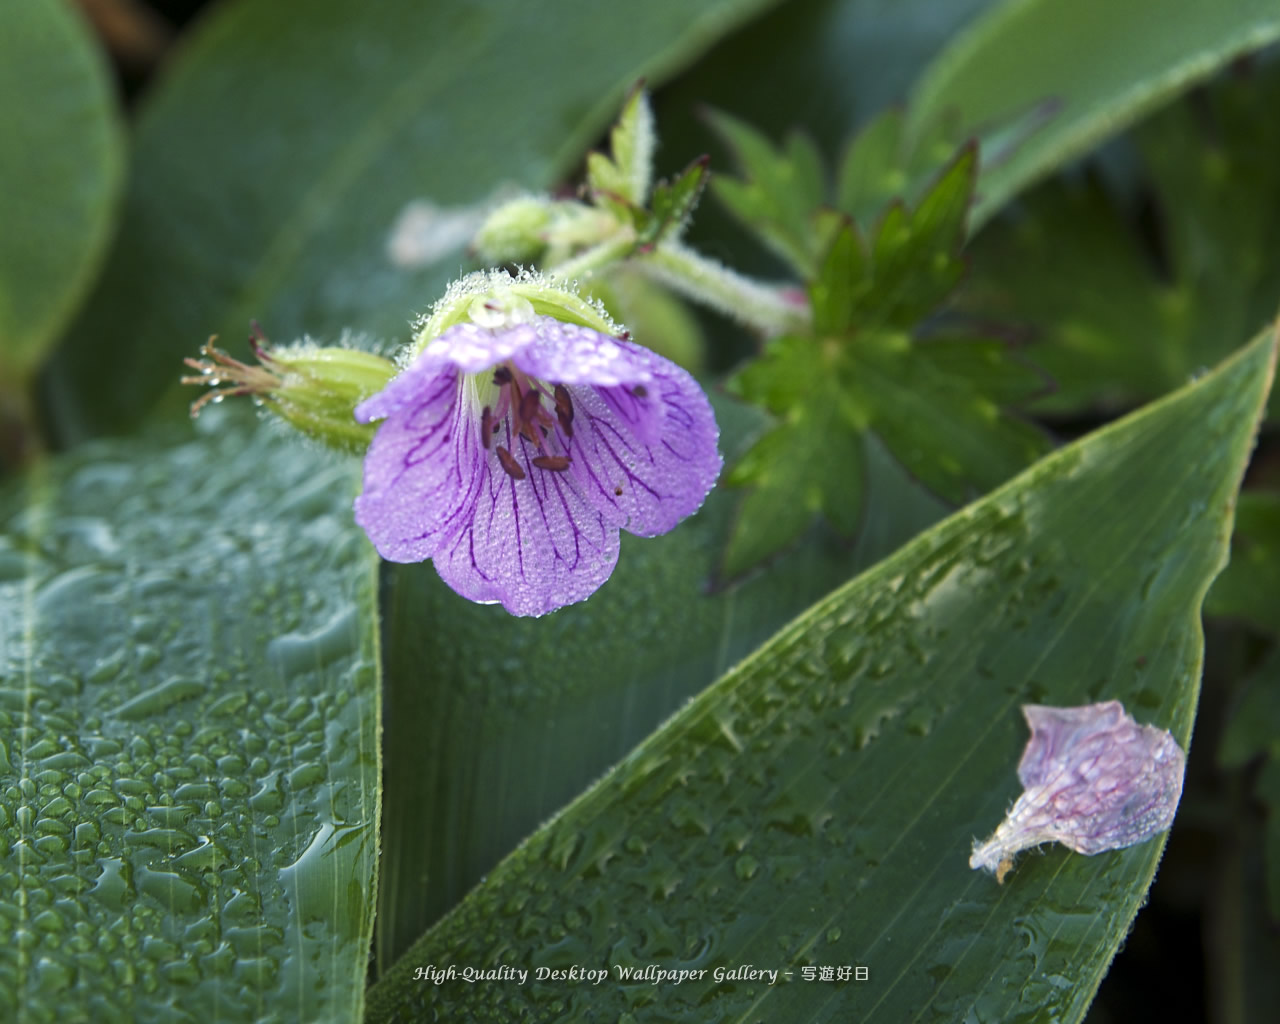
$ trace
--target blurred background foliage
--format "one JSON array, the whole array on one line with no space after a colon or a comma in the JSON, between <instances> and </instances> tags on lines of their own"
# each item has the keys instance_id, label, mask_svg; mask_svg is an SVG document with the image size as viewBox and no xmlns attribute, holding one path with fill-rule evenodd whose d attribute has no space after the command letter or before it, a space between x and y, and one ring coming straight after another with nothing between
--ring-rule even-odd
<instances>
[{"instance_id":1,"label":"blurred background foliage","mask_svg":"<svg viewBox=\"0 0 1280 1024\"><path fill-rule=\"evenodd\" d=\"M865 249L869 276L884 272L919 217L920 262L941 268L927 289L891 309L871 309L887 340L875 369L939 416L894 419L884 388L869 388L843 427L820 419L833 404L820 401L786 424L813 374L777 398L788 346L762 351L748 335L703 313L647 305L681 336L681 352L712 379L733 473L696 524L645 549L626 543L616 585L581 616L512 626L495 645L487 608L444 609L454 598L420 567L383 567L379 598L384 688L399 713L384 724L384 779L414 771L426 736L437 750L416 787L385 787L373 979L532 831L693 695L828 591L1047 451L1175 389L1213 367L1274 318L1280 302L1279 62L1266 46L1279 31L1263 4L1217 5L1182 0L1164 19L1180 27L1134 51L1092 53L1089 87L1063 91L1055 61L981 62L984 38L959 33L993 5L987 0L801 0L707 4L704 19L659 4L605 45L582 4L547 22L539 5L396 4L396 18L337 1L277 6L174 0L80 0L79 11L45 0L53 29L0 42L0 52L75 53L70 60L9 62L0 87L67 98L25 122L11 101L0 124L31 139L55 125L47 201L9 150L0 171L30 203L5 203L8 224L36 205L65 203L38 250L0 248L8 300L0 308L0 457L9 478L39 455L142 429L153 438L187 437L177 361L213 331L237 338L254 315L278 338L357 330L370 348L405 340L406 324L465 263L466 228L486 201L512 188L570 188L628 86L643 75L653 83L662 176L709 152L714 185L695 216L690 242L736 267L769 277L847 274ZM1230 564L1206 598L1206 663L1185 796L1149 901L1101 988L1088 1020L1185 1019L1190 1006L1217 1024L1264 1019L1280 992L1280 653L1280 473L1273 398L1239 503ZM407 196L431 195L427 225L453 242L399 266L386 251ZM717 589L659 654L611 643L622 632L672 620L655 609L703 592L711 577ZM1106 4L1086 3L1048 49L1078 55L1070 40L1128 39L1146 3L1112 26ZM768 473L775 463L810 477L834 449L861 468L810 494L795 515L796 480ZM997 110L1002 84L1039 74L1061 104ZM1044 32L1071 4L1019 3L1007 32ZM757 227L775 207L785 228L822 206L842 214L793 239ZM571 655L576 643L623 670L605 687ZM1120 93L1128 75L1143 84L1129 105L1097 114L1105 88ZM944 97L968 95L982 116L956 122ZM849 310L826 310L811 285L810 296L835 333L849 326ZM945 216L947 188L962 212L976 186L977 217ZM557 683L548 690L521 674L536 659ZM1172 61L1196 36L1207 40L1203 60ZM977 184L956 146L977 138ZM414 39L483 41L424 53ZM421 626L450 616L447 638ZM492 111L517 107L519 125ZM436 681L420 694L424 663Z\"/></svg>"}]
</instances>

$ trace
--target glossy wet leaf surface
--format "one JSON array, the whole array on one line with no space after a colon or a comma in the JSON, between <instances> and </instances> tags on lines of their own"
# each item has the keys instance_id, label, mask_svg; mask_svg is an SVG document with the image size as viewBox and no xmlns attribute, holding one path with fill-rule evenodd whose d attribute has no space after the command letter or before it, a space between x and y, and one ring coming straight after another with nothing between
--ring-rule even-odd
<instances>
[{"instance_id":1,"label":"glossy wet leaf surface","mask_svg":"<svg viewBox=\"0 0 1280 1024\"><path fill-rule=\"evenodd\" d=\"M291 339L308 333L331 342L346 328L386 341L407 341L409 320L429 307L466 259L464 247L501 190L549 187L614 116L623 94L642 76L655 82L765 5L765 0L665 0L629 7L575 0L546 7L514 0L483 4L452 0L354 5L344 0L292 0L267 4L241 1L213 9L140 115L122 233L103 279L47 377L48 402L56 432L64 442L131 427L168 394L170 412L181 408L173 389L175 362L214 332L236 353L252 317L275 339ZM407 256L398 245L404 216L415 209L427 218Z\"/></svg>"},{"instance_id":2,"label":"glossy wet leaf surface","mask_svg":"<svg viewBox=\"0 0 1280 1024\"><path fill-rule=\"evenodd\" d=\"M113 95L104 61L78 13L61 0L24 0L0 8L0 192L5 197L0 247L0 388L7 390L32 373L84 294L106 245L123 176L123 148Z\"/></svg>"},{"instance_id":3,"label":"glossy wet leaf surface","mask_svg":"<svg viewBox=\"0 0 1280 1024\"><path fill-rule=\"evenodd\" d=\"M1199 0L1131 0L1119 5L1107 0L1010 0L994 8L956 37L921 77L908 112L917 135L926 135L936 123L955 118L964 133L1003 133L1007 142L1018 142L998 164L985 166L974 215L975 228L1026 185L1084 152L1236 58L1280 38L1280 11L1271 0L1240 0L1230 3L1204 3Z\"/></svg>"},{"instance_id":4,"label":"glossy wet leaf surface","mask_svg":"<svg viewBox=\"0 0 1280 1024\"><path fill-rule=\"evenodd\" d=\"M1225 558L1232 506L1272 375L1276 341L1268 334L1196 384L1043 460L1004 487L945 521L811 609L693 702L498 867L370 992L371 1020L427 1020L479 1016L596 1020L689 1016L706 1021L857 1019L861 1021L1080 1019L1146 892L1164 844L1161 839L1087 858L1056 848L1025 858L1002 886L967 865L971 839L1000 817L1019 789L1015 768L1026 737L1019 706L1120 699L1139 721L1170 729L1181 745L1189 744L1202 664L1201 600ZM652 964L683 969L754 966L796 972L775 986L749 981L575 985L561 981L438 985L411 980L414 969L428 964L559 970ZM803 981L804 966L866 966L867 981Z\"/></svg>"},{"instance_id":5,"label":"glossy wet leaf surface","mask_svg":"<svg viewBox=\"0 0 1280 1024\"><path fill-rule=\"evenodd\" d=\"M735 495L722 489L714 490L703 511L666 536L649 539L623 535L619 564L609 582L588 601L539 620L514 620L495 608L471 605L442 585L430 565L389 566L383 579L384 657L388 707L383 737L388 778L396 780L386 791L376 941L377 969L383 971L525 837L605 772L679 707L794 616L860 569L876 562L944 514L944 507L903 476L882 447L867 445L867 478L879 499L868 504L857 542L848 544L823 526L816 527L782 556L735 586L709 591L735 511ZM735 456L761 424L759 414L734 402L715 401L725 455Z\"/></svg>"},{"instance_id":6,"label":"glossy wet leaf surface","mask_svg":"<svg viewBox=\"0 0 1280 1024\"><path fill-rule=\"evenodd\" d=\"M378 786L375 558L350 517L352 465L221 418L222 429L168 447L153 440L94 445L37 466L24 483L0 491L0 912L8 939L0 948L0 1017L36 1022L64 1020L350 1020L360 1011L374 907Z\"/></svg>"}]
</instances>

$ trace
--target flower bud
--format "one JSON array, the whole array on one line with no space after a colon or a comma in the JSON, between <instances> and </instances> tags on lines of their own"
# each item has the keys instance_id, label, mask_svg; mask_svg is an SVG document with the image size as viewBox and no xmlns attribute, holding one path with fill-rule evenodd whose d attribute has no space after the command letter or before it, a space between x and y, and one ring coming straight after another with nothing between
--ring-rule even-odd
<instances>
[{"instance_id":1,"label":"flower bud","mask_svg":"<svg viewBox=\"0 0 1280 1024\"><path fill-rule=\"evenodd\" d=\"M385 358L356 349L336 347L319 347L306 343L279 348L271 348L255 324L250 341L258 361L257 365L241 362L212 346L213 338L201 349L204 360L185 359L187 365L201 372L199 376L183 377L183 383L211 386L211 390L191 405L194 417L206 403L217 402L230 395L248 394L300 431L336 449L362 453L372 440L373 429L354 420L353 411L358 403L383 389L396 372L395 364Z\"/></svg>"}]
</instances>

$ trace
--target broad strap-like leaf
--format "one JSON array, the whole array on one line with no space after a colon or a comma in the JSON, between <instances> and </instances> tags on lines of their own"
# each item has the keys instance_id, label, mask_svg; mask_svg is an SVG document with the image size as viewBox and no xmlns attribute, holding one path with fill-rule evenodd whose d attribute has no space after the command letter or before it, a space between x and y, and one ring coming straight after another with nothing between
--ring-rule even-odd
<instances>
[{"instance_id":1,"label":"broad strap-like leaf","mask_svg":"<svg viewBox=\"0 0 1280 1024\"><path fill-rule=\"evenodd\" d=\"M634 7L570 0L547 6L515 0L478 4L465 0L394 0L370 5L338 0L229 0L201 21L140 113L122 230L106 272L46 377L49 413L57 434L66 442L135 425L160 401L176 421L188 397L175 393L173 365L212 333L237 341L255 317L272 338L334 337L348 329L385 341L407 340L409 320L437 299L464 259L463 250L495 199L512 188L547 189L567 171L617 111L620 98L642 77L660 81L771 0L659 0Z\"/></svg>"},{"instance_id":2,"label":"broad strap-like leaf","mask_svg":"<svg viewBox=\"0 0 1280 1024\"><path fill-rule=\"evenodd\" d=\"M954 119L960 134L990 137L1005 129L1004 157L998 164L986 162L974 215L975 229L1026 185L1087 151L1181 91L1186 90L1241 55L1280 38L1280 8L1271 0L1237 0L1227 3L1206 3L1201 0L1072 0L1004 0L957 37L923 74L908 108L908 134L917 141L931 134L939 121Z\"/></svg>"},{"instance_id":3,"label":"broad strap-like leaf","mask_svg":"<svg viewBox=\"0 0 1280 1024\"><path fill-rule=\"evenodd\" d=\"M997 823L1020 788L1015 769L1027 736L1019 705L1121 700L1142 721L1169 728L1183 747L1190 742L1202 662L1200 601L1225 559L1231 509L1273 373L1277 339L1269 332L1216 370L1169 398L1049 456L1005 486L929 531L807 612L693 702L507 859L370 991L370 1021L504 1017L529 1019L855 1020L899 1024L919 1017L1079 1021L1146 895L1164 840L1086 858L1058 847L1024 857L1003 885L968 866L971 840ZM413 977L425 965L529 970L526 984L426 983ZM619 981L617 966L707 971L678 985ZM804 980L805 967L866 967L868 981ZM745 966L793 972L776 979L716 979L713 971ZM604 985L571 984L548 973L573 968L610 971Z\"/></svg>"},{"instance_id":4,"label":"broad strap-like leaf","mask_svg":"<svg viewBox=\"0 0 1280 1024\"><path fill-rule=\"evenodd\" d=\"M376 557L351 518L352 466L271 434L236 428L224 417L222 430L169 447L153 441L103 442L48 461L0 493L0 912L8 938L0 947L0 1016L7 1020L352 1021L359 1019L374 912L379 793Z\"/></svg>"},{"instance_id":5,"label":"broad strap-like leaf","mask_svg":"<svg viewBox=\"0 0 1280 1024\"><path fill-rule=\"evenodd\" d=\"M1135 168L1147 182L1148 207L1160 227L1153 237L1150 220L1092 178L1061 178L1031 191L1018 210L990 225L970 246L972 272L961 293L960 306L983 321L1029 339L1028 356L1047 371L1057 386L1036 405L1038 411L1070 416L1131 407L1174 388L1194 372L1223 358L1230 348L1224 338L1255 331L1280 308L1280 252L1272 242L1280 226L1280 171L1270 156L1280 145L1280 123L1268 115L1280 100L1280 69L1266 65L1221 79L1193 99L1173 104L1142 123L1134 133L1139 158Z\"/></svg>"},{"instance_id":6,"label":"broad strap-like leaf","mask_svg":"<svg viewBox=\"0 0 1280 1024\"><path fill-rule=\"evenodd\" d=\"M0 194L3 207L0 231L0 417L4 410L4 393L22 388L49 350L92 281L109 237L124 176L124 146L114 96L105 60L87 26L65 0L24 0L0 5Z\"/></svg>"},{"instance_id":7,"label":"broad strap-like leaf","mask_svg":"<svg viewBox=\"0 0 1280 1024\"><path fill-rule=\"evenodd\" d=\"M630 751L648 733L785 623L861 568L872 565L944 515L945 508L910 480L872 439L867 440L865 472L869 492L858 538L851 544L818 527L781 557L733 586L711 589L735 512L736 493L717 487L700 513L661 538L622 537L622 554L611 578L590 600L536 620L514 620L499 608L467 603L441 583L430 565L389 566L383 587L385 687L388 710L384 731L385 791L376 950L379 975L540 824ZM713 396L725 456L735 458L764 424L758 410Z\"/></svg>"}]
</instances>

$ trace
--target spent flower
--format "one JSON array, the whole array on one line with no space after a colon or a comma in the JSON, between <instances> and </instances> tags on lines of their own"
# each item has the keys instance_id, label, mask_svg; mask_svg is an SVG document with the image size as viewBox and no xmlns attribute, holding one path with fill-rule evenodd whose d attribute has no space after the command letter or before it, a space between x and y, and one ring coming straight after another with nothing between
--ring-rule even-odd
<instances>
[{"instance_id":1,"label":"spent flower","mask_svg":"<svg viewBox=\"0 0 1280 1024\"><path fill-rule=\"evenodd\" d=\"M1024 791L989 840L974 845L969 867L988 869L1002 882L1018 851L1055 840L1077 852L1088 855L1135 845L1170 827L1182 792L1185 755L1169 732L1149 725L1138 725L1118 700L1077 707L1023 706L1023 712L1032 733L1017 769Z\"/></svg>"}]
</instances>

